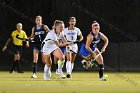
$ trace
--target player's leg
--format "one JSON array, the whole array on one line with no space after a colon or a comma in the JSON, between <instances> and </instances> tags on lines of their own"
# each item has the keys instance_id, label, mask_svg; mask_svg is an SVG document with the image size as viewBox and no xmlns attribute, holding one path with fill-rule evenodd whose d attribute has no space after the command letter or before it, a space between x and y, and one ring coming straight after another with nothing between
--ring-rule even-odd
<instances>
[{"instance_id":1,"label":"player's leg","mask_svg":"<svg viewBox=\"0 0 140 93\"><path fill-rule=\"evenodd\" d=\"M87 69L89 68L88 65L89 67L89 62L90 62L92 57L90 52L85 48L85 44L83 42L79 51L79 55L81 55L83 59L82 62L83 67Z\"/></svg>"},{"instance_id":2,"label":"player's leg","mask_svg":"<svg viewBox=\"0 0 140 93\"><path fill-rule=\"evenodd\" d=\"M74 67L74 62L77 55L76 53L72 53L72 57L71 66L71 73Z\"/></svg>"},{"instance_id":3,"label":"player's leg","mask_svg":"<svg viewBox=\"0 0 140 93\"><path fill-rule=\"evenodd\" d=\"M103 58L101 54L100 53L99 57L96 58L97 63L98 61L99 72L99 76L100 80L105 81L106 80L103 75L104 73L104 69ZM97 56L100 52L97 48L95 52L96 54Z\"/></svg>"},{"instance_id":4,"label":"player's leg","mask_svg":"<svg viewBox=\"0 0 140 93\"><path fill-rule=\"evenodd\" d=\"M72 71L74 67L74 62L77 55L78 49L78 48L77 44L73 44L75 45L72 45L71 50L71 74L72 72Z\"/></svg>"},{"instance_id":5,"label":"player's leg","mask_svg":"<svg viewBox=\"0 0 140 93\"><path fill-rule=\"evenodd\" d=\"M24 73L21 69L21 64L20 66L21 61L22 51L22 46L18 46L17 51L17 61L18 73Z\"/></svg>"},{"instance_id":6,"label":"player's leg","mask_svg":"<svg viewBox=\"0 0 140 93\"><path fill-rule=\"evenodd\" d=\"M37 65L39 52L35 47L33 50L33 73L31 77L32 78L37 78L37 74L36 76L37 70Z\"/></svg>"},{"instance_id":7,"label":"player's leg","mask_svg":"<svg viewBox=\"0 0 140 93\"><path fill-rule=\"evenodd\" d=\"M67 61L66 64L67 75L66 76L67 78L71 78L71 60L72 62L71 58L72 60L72 55L71 51L67 51L66 54Z\"/></svg>"},{"instance_id":8,"label":"player's leg","mask_svg":"<svg viewBox=\"0 0 140 93\"><path fill-rule=\"evenodd\" d=\"M18 73L24 73L21 69L20 63L20 59L21 55L19 53L15 55L17 56L17 57L16 64L17 62Z\"/></svg>"},{"instance_id":9,"label":"player's leg","mask_svg":"<svg viewBox=\"0 0 140 93\"><path fill-rule=\"evenodd\" d=\"M89 68L89 64L90 64L92 58L90 54L88 55L84 56L86 55L82 56L83 58L83 60L81 62L84 68L87 69Z\"/></svg>"},{"instance_id":10,"label":"player's leg","mask_svg":"<svg viewBox=\"0 0 140 93\"><path fill-rule=\"evenodd\" d=\"M13 48L14 56L14 60L12 64L12 69L11 67L10 73L13 73L15 69L16 65L18 67L18 71L19 73L20 66L19 59L20 61L20 56L18 46L14 45Z\"/></svg>"},{"instance_id":11,"label":"player's leg","mask_svg":"<svg viewBox=\"0 0 140 93\"><path fill-rule=\"evenodd\" d=\"M58 62L58 71L57 75L58 75L63 78L67 77L63 74L63 73L62 69L64 65L65 59L63 54L61 50L59 49L61 48L57 48L53 53L54 56L60 60L56 61Z\"/></svg>"},{"instance_id":12,"label":"player's leg","mask_svg":"<svg viewBox=\"0 0 140 93\"><path fill-rule=\"evenodd\" d=\"M56 61L60 60L55 56L53 56L54 58L54 63L56 71L56 75L58 72L58 62Z\"/></svg>"},{"instance_id":13,"label":"player's leg","mask_svg":"<svg viewBox=\"0 0 140 93\"><path fill-rule=\"evenodd\" d=\"M10 73L14 73L15 68L17 64L16 62L17 58L17 55L16 57L17 54L14 54L14 59L12 63L12 66L10 70Z\"/></svg>"},{"instance_id":14,"label":"player's leg","mask_svg":"<svg viewBox=\"0 0 140 93\"><path fill-rule=\"evenodd\" d=\"M51 68L52 62L50 54L45 54L41 55L43 56L45 64L44 69L44 75L43 76L44 80L50 80L51 76Z\"/></svg>"}]
</instances>

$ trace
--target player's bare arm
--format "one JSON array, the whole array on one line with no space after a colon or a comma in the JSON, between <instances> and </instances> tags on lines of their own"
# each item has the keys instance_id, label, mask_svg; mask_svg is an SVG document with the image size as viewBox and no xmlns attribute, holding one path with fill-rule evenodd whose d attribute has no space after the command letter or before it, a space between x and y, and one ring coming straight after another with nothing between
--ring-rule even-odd
<instances>
[{"instance_id":1,"label":"player's bare arm","mask_svg":"<svg viewBox=\"0 0 140 93\"><path fill-rule=\"evenodd\" d=\"M101 48L101 52L105 52L107 45L108 47L108 42L109 42L107 37L102 33L101 34L101 38L104 42L104 45L102 49Z\"/></svg>"}]
</instances>

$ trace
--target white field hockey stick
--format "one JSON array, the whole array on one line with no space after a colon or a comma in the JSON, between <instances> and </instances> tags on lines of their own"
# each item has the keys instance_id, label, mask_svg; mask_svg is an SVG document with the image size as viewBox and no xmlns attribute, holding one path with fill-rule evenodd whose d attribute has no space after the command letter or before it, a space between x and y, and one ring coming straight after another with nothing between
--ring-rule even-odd
<instances>
[{"instance_id":1,"label":"white field hockey stick","mask_svg":"<svg viewBox=\"0 0 140 93\"><path fill-rule=\"evenodd\" d=\"M26 41L34 42L34 38L27 38Z\"/></svg>"},{"instance_id":2,"label":"white field hockey stick","mask_svg":"<svg viewBox=\"0 0 140 93\"><path fill-rule=\"evenodd\" d=\"M95 63L94 61L104 52L99 52L98 56L97 54L96 56L92 61L91 59L90 65L89 63L88 67L92 67Z\"/></svg>"}]
</instances>

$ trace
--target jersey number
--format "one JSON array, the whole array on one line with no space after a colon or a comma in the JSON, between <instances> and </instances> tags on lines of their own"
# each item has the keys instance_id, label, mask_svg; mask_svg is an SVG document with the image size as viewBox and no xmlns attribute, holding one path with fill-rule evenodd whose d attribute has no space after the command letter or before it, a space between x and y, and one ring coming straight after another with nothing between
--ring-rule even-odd
<instances>
[{"instance_id":1,"label":"jersey number","mask_svg":"<svg viewBox=\"0 0 140 93\"><path fill-rule=\"evenodd\" d=\"M73 38L75 37L71 36L71 40L75 39Z\"/></svg>"}]
</instances>

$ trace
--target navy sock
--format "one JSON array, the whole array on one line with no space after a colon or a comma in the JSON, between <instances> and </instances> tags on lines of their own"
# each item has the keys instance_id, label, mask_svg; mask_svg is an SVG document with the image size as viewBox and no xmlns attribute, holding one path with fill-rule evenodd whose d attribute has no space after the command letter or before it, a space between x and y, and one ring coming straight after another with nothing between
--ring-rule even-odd
<instances>
[{"instance_id":1,"label":"navy sock","mask_svg":"<svg viewBox=\"0 0 140 93\"><path fill-rule=\"evenodd\" d=\"M37 63L33 63L33 73L36 73L37 71Z\"/></svg>"},{"instance_id":2,"label":"navy sock","mask_svg":"<svg viewBox=\"0 0 140 93\"><path fill-rule=\"evenodd\" d=\"M55 68L57 71L58 67L58 63L54 62Z\"/></svg>"},{"instance_id":3,"label":"navy sock","mask_svg":"<svg viewBox=\"0 0 140 93\"><path fill-rule=\"evenodd\" d=\"M97 65L99 66L99 78L102 78L103 77L104 69L104 65L102 64Z\"/></svg>"}]
</instances>

